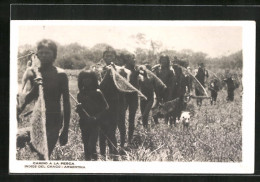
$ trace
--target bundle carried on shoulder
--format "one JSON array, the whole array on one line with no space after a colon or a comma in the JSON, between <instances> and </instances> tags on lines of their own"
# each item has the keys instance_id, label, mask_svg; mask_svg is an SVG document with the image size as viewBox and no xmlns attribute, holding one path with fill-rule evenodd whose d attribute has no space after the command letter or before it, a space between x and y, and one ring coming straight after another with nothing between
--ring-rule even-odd
<instances>
[{"instance_id":1,"label":"bundle carried on shoulder","mask_svg":"<svg viewBox=\"0 0 260 182\"><path fill-rule=\"evenodd\" d=\"M147 69L145 65L141 65L140 64L139 69L141 68L143 71L144 69L147 74L147 76L148 78L153 80L155 84L156 89L166 89L167 87L160 78L158 78L154 72L155 72L159 71L160 67L160 65L158 64L152 67L152 71L151 71L148 69Z\"/></svg>"},{"instance_id":2,"label":"bundle carried on shoulder","mask_svg":"<svg viewBox=\"0 0 260 182\"><path fill-rule=\"evenodd\" d=\"M163 81L156 76L153 72L147 69L146 70L148 77L150 77L154 79L156 87L159 88L166 88L167 87L163 82Z\"/></svg>"},{"instance_id":3,"label":"bundle carried on shoulder","mask_svg":"<svg viewBox=\"0 0 260 182\"><path fill-rule=\"evenodd\" d=\"M118 90L118 91L126 93L132 93L136 92L138 95L139 96L145 99L148 99L143 94L126 80L126 78L125 78L118 73L112 66L108 66L107 69L106 74L103 80L105 80L107 76L108 77L112 77L113 81L115 85ZM101 83L102 85L102 82Z\"/></svg>"}]
</instances>

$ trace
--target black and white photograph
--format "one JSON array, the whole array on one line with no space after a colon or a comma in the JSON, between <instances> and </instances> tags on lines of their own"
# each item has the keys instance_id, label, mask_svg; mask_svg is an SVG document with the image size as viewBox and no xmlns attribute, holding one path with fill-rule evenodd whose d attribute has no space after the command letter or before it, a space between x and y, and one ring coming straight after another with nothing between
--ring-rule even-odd
<instances>
[{"instance_id":1,"label":"black and white photograph","mask_svg":"<svg viewBox=\"0 0 260 182\"><path fill-rule=\"evenodd\" d=\"M9 169L11 173L211 173L254 173L254 140L255 66L255 22L251 21L122 21L86 20L82 21L34 20L12 20L10 30L11 42L10 55L10 128Z\"/></svg>"}]
</instances>

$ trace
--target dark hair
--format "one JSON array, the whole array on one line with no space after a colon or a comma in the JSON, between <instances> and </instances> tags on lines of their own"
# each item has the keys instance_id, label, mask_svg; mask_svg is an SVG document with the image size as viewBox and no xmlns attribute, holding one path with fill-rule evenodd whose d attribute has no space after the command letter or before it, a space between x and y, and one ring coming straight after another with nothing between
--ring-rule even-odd
<instances>
[{"instance_id":1,"label":"dark hair","mask_svg":"<svg viewBox=\"0 0 260 182\"><path fill-rule=\"evenodd\" d=\"M115 56L117 56L116 51L111 47L107 47L105 51L103 53L103 59L106 53L107 55L108 52L112 52Z\"/></svg>"},{"instance_id":2,"label":"dark hair","mask_svg":"<svg viewBox=\"0 0 260 182\"><path fill-rule=\"evenodd\" d=\"M161 64L161 60L164 59L168 60L167 61L167 64L170 65L170 61L169 56L165 55L161 55L159 59L159 63Z\"/></svg>"},{"instance_id":3,"label":"dark hair","mask_svg":"<svg viewBox=\"0 0 260 182\"><path fill-rule=\"evenodd\" d=\"M53 51L54 59L55 60L57 56L57 46L55 42L49 39L44 39L40 41L37 45L37 51L38 51L42 48L48 48Z\"/></svg>"},{"instance_id":4,"label":"dark hair","mask_svg":"<svg viewBox=\"0 0 260 182\"><path fill-rule=\"evenodd\" d=\"M134 70L136 63L136 61L134 55L129 53L121 53L118 58L119 58L119 65L125 65L127 69Z\"/></svg>"},{"instance_id":5,"label":"dark hair","mask_svg":"<svg viewBox=\"0 0 260 182\"><path fill-rule=\"evenodd\" d=\"M88 78L92 79L93 83L93 85L91 85L92 89L97 89L99 88L97 75L96 74L95 72L91 70L86 70L88 71L83 71L79 73L78 78L78 86L79 90L81 90L83 86L83 82L82 84L83 79Z\"/></svg>"}]
</instances>

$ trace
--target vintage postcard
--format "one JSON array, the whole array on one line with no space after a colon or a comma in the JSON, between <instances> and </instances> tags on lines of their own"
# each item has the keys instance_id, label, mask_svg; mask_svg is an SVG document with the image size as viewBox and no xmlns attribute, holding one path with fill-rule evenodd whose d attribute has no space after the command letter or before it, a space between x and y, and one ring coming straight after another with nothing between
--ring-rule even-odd
<instances>
[{"instance_id":1,"label":"vintage postcard","mask_svg":"<svg viewBox=\"0 0 260 182\"><path fill-rule=\"evenodd\" d=\"M9 173L132 173L144 173L173 174L177 173L246 174L254 172L255 94L255 37L256 25L254 21L112 21L88 20L84 21L30 20L11 20L10 65L10 124Z\"/></svg>"}]
</instances>

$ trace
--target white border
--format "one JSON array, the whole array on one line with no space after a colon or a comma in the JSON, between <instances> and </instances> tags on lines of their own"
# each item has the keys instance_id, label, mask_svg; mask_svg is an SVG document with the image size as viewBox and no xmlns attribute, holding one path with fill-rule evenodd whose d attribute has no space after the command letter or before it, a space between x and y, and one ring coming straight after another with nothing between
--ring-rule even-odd
<instances>
[{"instance_id":1,"label":"white border","mask_svg":"<svg viewBox=\"0 0 260 182\"><path fill-rule=\"evenodd\" d=\"M9 161L9 172L12 173L163 173L194 173L237 174L246 174L254 172L254 145L255 141L254 137L255 131L255 46L256 34L255 36L256 25L254 21L113 21L98 21L94 20L88 21L74 21L38 20L20 21L12 20L10 29L11 33L10 52L10 124L9 132L10 130ZM85 166L85 169L57 168L43 168L45 169L24 168L24 165L31 165L34 161L20 161L16 160L16 135L17 129L16 112L16 96L18 87L17 84L17 62L18 42L19 38L18 30L20 25L24 26L35 25L53 25L57 26L62 25L77 26L81 25L102 26L183 26L241 26L243 29L243 89L243 99L242 144L242 162L238 163L197 162L95 162L73 161L76 166ZM54 163L58 161L50 161Z\"/></svg>"}]
</instances>

